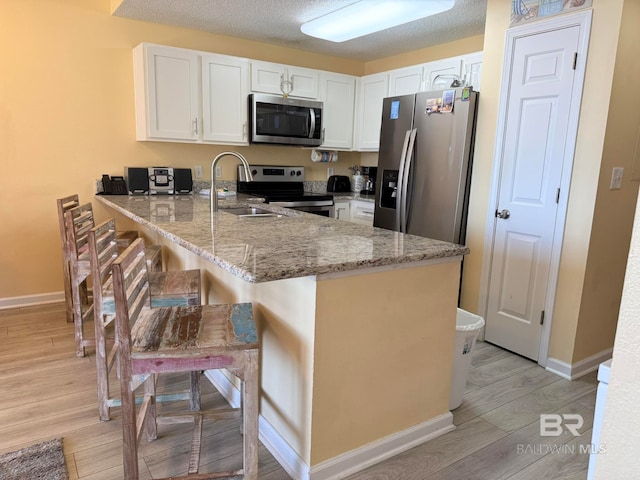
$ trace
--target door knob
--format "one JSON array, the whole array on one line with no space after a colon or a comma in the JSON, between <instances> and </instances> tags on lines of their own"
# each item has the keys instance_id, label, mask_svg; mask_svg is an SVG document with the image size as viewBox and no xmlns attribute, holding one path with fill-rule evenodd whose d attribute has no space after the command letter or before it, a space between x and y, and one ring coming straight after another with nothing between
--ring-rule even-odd
<instances>
[{"instance_id":1,"label":"door knob","mask_svg":"<svg viewBox=\"0 0 640 480\"><path fill-rule=\"evenodd\" d=\"M508 219L510 216L510 211L506 209L499 211L496 208L495 216L498 218L504 219Z\"/></svg>"}]
</instances>

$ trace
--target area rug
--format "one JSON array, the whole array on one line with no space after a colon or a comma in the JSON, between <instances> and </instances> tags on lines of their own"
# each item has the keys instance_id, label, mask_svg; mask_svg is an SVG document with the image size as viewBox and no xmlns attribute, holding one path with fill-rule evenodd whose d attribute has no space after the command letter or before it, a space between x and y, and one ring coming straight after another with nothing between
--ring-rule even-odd
<instances>
[{"instance_id":1,"label":"area rug","mask_svg":"<svg viewBox=\"0 0 640 480\"><path fill-rule=\"evenodd\" d=\"M13 452L8 453L0 456L0 480L35 480L39 479L54 480L68 480L68 473L64 457L62 439L54 439Z\"/></svg>"}]
</instances>

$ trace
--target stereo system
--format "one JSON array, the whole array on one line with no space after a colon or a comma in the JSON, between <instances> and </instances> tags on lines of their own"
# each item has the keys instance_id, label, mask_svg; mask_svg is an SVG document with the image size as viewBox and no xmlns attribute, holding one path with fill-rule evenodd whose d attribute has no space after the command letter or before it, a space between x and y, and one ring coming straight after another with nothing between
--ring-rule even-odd
<instances>
[{"instance_id":1,"label":"stereo system","mask_svg":"<svg viewBox=\"0 0 640 480\"><path fill-rule=\"evenodd\" d=\"M130 195L159 195L190 194L193 190L193 183L191 169L167 167L125 167L125 177L127 186L127 190Z\"/></svg>"}]
</instances>

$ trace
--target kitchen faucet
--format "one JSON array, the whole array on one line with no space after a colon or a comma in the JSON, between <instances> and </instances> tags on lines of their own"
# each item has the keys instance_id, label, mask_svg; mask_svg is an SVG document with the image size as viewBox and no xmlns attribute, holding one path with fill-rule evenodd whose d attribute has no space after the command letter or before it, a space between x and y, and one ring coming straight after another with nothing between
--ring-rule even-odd
<instances>
[{"instance_id":1,"label":"kitchen faucet","mask_svg":"<svg viewBox=\"0 0 640 480\"><path fill-rule=\"evenodd\" d=\"M218 161L225 156L230 155L235 157L241 161L245 172L246 181L252 181L253 177L251 171L248 161L239 153L231 151L227 151L219 154L213 159L211 166L211 188L210 192L211 206L211 212L218 212L218 201L215 183L215 168Z\"/></svg>"}]
</instances>

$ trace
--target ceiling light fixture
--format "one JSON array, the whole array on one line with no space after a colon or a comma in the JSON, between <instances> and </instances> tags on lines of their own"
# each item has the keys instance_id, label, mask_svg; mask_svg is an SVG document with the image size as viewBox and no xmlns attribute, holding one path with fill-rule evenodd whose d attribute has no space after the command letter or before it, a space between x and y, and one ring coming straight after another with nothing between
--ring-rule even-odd
<instances>
[{"instance_id":1,"label":"ceiling light fixture","mask_svg":"<svg viewBox=\"0 0 640 480\"><path fill-rule=\"evenodd\" d=\"M454 6L455 0L362 0L303 24L300 29L304 34L334 42L342 42L396 26L449 10Z\"/></svg>"}]
</instances>

